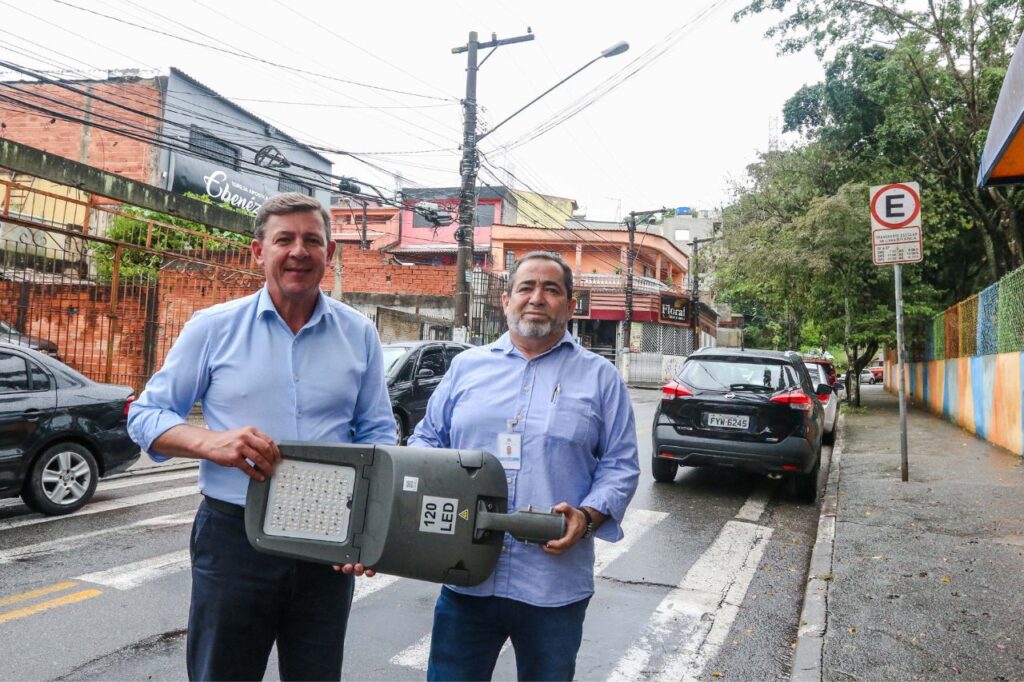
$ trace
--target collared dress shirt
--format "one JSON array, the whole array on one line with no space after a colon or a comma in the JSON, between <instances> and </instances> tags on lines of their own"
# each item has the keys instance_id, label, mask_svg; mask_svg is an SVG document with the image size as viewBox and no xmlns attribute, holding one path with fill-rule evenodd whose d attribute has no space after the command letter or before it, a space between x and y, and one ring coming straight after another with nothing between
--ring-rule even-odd
<instances>
[{"instance_id":1,"label":"collared dress shirt","mask_svg":"<svg viewBox=\"0 0 1024 682\"><path fill-rule=\"evenodd\" d=\"M206 426L217 432L252 425L277 441L294 440L309 442L395 444L395 424L386 386L380 342L373 324L357 311L321 293L310 320L294 334L277 311L265 287L257 293L197 312L183 328L162 366L130 408L128 424L129 435L158 462L168 458L151 451L152 442L169 429L183 423L195 402L201 400ZM220 500L244 506L249 477L240 470L201 459L198 484L202 493Z\"/></svg>"},{"instance_id":2,"label":"collared dress shirt","mask_svg":"<svg viewBox=\"0 0 1024 682\"><path fill-rule=\"evenodd\" d=\"M614 365L578 345L568 333L549 351L528 361L505 334L496 343L460 353L429 401L426 414L410 438L409 445L495 451L499 433L507 432L507 421L516 421L512 430L521 434L522 468L506 470L510 510L532 505L546 509L564 501L574 506L588 506L610 517L595 533L601 540L616 541L622 538L620 523L640 477L634 418L628 391ZM594 538L583 539L559 557L544 553L540 546L520 543L506 534L500 558L492 576L476 587L450 587L466 595L505 597L544 607L562 606L593 595Z\"/></svg>"}]
</instances>

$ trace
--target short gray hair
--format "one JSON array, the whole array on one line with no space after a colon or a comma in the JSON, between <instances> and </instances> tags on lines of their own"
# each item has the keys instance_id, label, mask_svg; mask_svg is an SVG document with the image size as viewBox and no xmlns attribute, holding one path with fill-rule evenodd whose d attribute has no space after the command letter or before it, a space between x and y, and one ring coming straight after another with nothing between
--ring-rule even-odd
<instances>
[{"instance_id":1,"label":"short gray hair","mask_svg":"<svg viewBox=\"0 0 1024 682\"><path fill-rule=\"evenodd\" d=\"M331 242L331 217L320 201L313 197L297 192L285 192L271 197L262 204L256 213L254 229L254 238L260 241L265 237L266 224L271 216L311 211L318 211L324 224L325 243Z\"/></svg>"},{"instance_id":2,"label":"short gray hair","mask_svg":"<svg viewBox=\"0 0 1024 682\"><path fill-rule=\"evenodd\" d=\"M520 266L528 260L546 260L555 263L561 267L563 274L564 283L568 300L573 298L573 277L572 270L562 258L556 253L545 251L533 251L524 255L516 261L508 273L508 278L505 288L506 293L511 294L513 287L516 275Z\"/></svg>"}]
</instances>

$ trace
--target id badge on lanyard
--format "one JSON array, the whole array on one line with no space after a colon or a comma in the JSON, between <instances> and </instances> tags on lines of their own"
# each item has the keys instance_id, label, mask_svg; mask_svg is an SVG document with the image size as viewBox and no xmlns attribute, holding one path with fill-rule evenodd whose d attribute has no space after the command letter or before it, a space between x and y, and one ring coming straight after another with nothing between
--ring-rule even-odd
<instances>
[{"instance_id":1,"label":"id badge on lanyard","mask_svg":"<svg viewBox=\"0 0 1024 682\"><path fill-rule=\"evenodd\" d=\"M514 431L515 426L519 423L519 417L507 421L507 431L497 434L497 440L495 454L505 470L519 470L521 467L521 456L522 434Z\"/></svg>"}]
</instances>

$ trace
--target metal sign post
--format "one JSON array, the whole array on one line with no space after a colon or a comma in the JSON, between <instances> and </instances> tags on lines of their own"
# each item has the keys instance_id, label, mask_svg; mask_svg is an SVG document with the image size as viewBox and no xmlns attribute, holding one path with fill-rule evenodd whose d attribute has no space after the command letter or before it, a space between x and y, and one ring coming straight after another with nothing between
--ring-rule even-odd
<instances>
[{"instance_id":1,"label":"metal sign post","mask_svg":"<svg viewBox=\"0 0 1024 682\"><path fill-rule=\"evenodd\" d=\"M873 261L876 265L893 264L894 268L897 333L897 359L901 460L901 478L904 483L909 480L908 443L906 413L905 346L904 337L902 278L902 263L920 263L923 259L923 242L921 226L921 211L920 188L917 182L907 182L871 187L869 205L871 216L872 252Z\"/></svg>"},{"instance_id":2,"label":"metal sign post","mask_svg":"<svg viewBox=\"0 0 1024 682\"><path fill-rule=\"evenodd\" d=\"M902 278L902 265L897 263L894 267L896 314L897 330L897 354L899 409L901 458L901 479L903 483L909 481L908 442L906 412L906 396L904 366L905 361L904 338L903 305Z\"/></svg>"}]
</instances>

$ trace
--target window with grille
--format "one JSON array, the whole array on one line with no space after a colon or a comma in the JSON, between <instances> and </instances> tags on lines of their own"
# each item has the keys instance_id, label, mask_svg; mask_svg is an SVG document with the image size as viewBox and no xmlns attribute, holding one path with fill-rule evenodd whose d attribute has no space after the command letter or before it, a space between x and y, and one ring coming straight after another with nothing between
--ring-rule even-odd
<instances>
[{"instance_id":1,"label":"window with grille","mask_svg":"<svg viewBox=\"0 0 1024 682\"><path fill-rule=\"evenodd\" d=\"M279 179L278 190L281 192L296 192L311 196L313 195L313 189L283 176Z\"/></svg>"},{"instance_id":2,"label":"window with grille","mask_svg":"<svg viewBox=\"0 0 1024 682\"><path fill-rule=\"evenodd\" d=\"M238 171L240 155L238 149L208 133L194 127L190 130L189 141L190 150L226 165Z\"/></svg>"},{"instance_id":3,"label":"window with grille","mask_svg":"<svg viewBox=\"0 0 1024 682\"><path fill-rule=\"evenodd\" d=\"M516 256L514 251L510 250L506 250L505 255L505 270L510 272L514 265L516 260Z\"/></svg>"}]
</instances>

